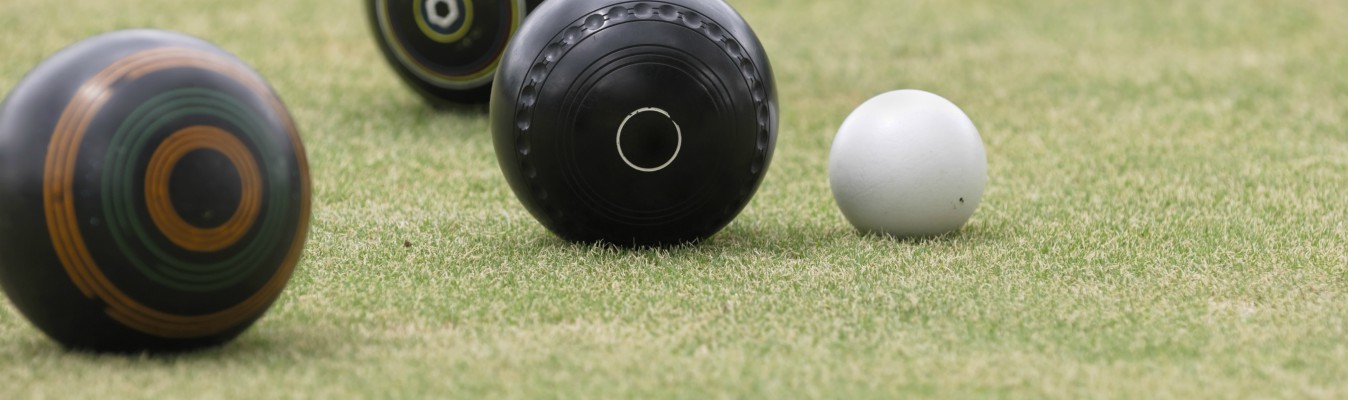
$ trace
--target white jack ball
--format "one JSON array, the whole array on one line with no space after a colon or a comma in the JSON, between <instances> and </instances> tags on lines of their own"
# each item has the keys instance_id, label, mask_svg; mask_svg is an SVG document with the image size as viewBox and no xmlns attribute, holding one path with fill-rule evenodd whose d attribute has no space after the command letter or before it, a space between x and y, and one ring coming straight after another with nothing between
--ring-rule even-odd
<instances>
[{"instance_id":1,"label":"white jack ball","mask_svg":"<svg viewBox=\"0 0 1348 400\"><path fill-rule=\"evenodd\" d=\"M960 108L943 97L921 90L898 90L879 95L863 103L848 116L839 129L832 144L829 162L829 177L832 191L839 208L850 223L863 232L888 234L901 237L932 236L954 231L967 223L979 204L987 181L987 162L982 140L973 122Z\"/></svg>"}]
</instances>

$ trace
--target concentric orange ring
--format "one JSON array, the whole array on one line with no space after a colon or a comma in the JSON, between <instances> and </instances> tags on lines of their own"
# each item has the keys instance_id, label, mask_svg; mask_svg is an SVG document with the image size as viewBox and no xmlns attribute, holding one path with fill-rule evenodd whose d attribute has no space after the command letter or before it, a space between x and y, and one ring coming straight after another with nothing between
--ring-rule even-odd
<instances>
[{"instance_id":1,"label":"concentric orange ring","mask_svg":"<svg viewBox=\"0 0 1348 400\"><path fill-rule=\"evenodd\" d=\"M210 126L191 126L173 133L161 143L150 158L145 177L145 194L149 214L158 229L173 243L185 249L198 252L214 252L231 246L244 236L252 226L261 208L262 194L262 179L255 160L244 143L229 133L219 128ZM241 185L239 204L224 224L210 228L200 228L185 221L174 207L169 190L169 179L177 163L190 152L204 149L217 151L225 156L239 173Z\"/></svg>"}]
</instances>

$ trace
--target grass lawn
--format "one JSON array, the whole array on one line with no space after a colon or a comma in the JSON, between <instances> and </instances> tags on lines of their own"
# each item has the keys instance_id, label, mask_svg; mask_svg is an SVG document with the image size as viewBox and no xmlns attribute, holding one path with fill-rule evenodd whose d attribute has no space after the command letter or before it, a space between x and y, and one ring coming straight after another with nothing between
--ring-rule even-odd
<instances>
[{"instance_id":1,"label":"grass lawn","mask_svg":"<svg viewBox=\"0 0 1348 400\"><path fill-rule=\"evenodd\" d=\"M1348 2L1330 0L1172 1L731 0L764 41L776 72L782 115L776 158L757 196L734 222L707 242L683 248L633 251L565 243L548 233L517 203L495 163L485 109L433 112L399 82L378 54L357 0L86 1L3 0L0 4L0 92L7 92L36 63L77 39L119 28L158 27L199 35L242 57L267 77L288 104L305 138L314 178L314 218L304 260L286 292L265 318L236 341L222 348L172 357L92 355L65 351L28 324L6 301L0 302L0 398L428 397L697 398L715 397L1348 398L1348 23ZM850 110L872 95L903 87L938 92L962 107L978 125L987 148L990 180L981 207L963 230L934 240L898 240L857 235L836 209L827 182L827 154L835 130Z\"/></svg>"}]
</instances>

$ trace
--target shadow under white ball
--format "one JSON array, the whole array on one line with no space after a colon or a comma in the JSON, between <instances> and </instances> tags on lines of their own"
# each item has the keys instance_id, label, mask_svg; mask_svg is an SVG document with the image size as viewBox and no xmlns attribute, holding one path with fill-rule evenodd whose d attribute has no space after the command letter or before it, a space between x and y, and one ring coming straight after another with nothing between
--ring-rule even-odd
<instances>
[{"instance_id":1,"label":"shadow under white ball","mask_svg":"<svg viewBox=\"0 0 1348 400\"><path fill-rule=\"evenodd\" d=\"M834 138L829 158L829 179L836 202L847 220L859 230L869 233L882 233L900 237L915 237L939 235L956 230L968 221L980 202L987 180L987 164L984 146L975 125L959 107L938 95L918 90L897 90L876 96L863 103L848 116Z\"/></svg>"}]
</instances>

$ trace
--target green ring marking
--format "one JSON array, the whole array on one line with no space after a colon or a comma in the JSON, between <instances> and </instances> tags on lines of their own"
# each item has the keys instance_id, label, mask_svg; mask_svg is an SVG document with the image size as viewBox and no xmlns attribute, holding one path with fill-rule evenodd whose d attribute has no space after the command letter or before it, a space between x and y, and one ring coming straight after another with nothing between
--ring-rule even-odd
<instances>
[{"instance_id":1,"label":"green ring marking","mask_svg":"<svg viewBox=\"0 0 1348 400\"><path fill-rule=\"evenodd\" d=\"M148 248L164 261L170 261L168 267L177 267L192 272L191 276L180 276L179 279L190 281L217 278L219 274L202 274L208 272L229 269L229 265L194 265L176 261L154 245L141 226L128 219L136 213L134 197L134 179L136 175L130 160L135 160L140 153L136 153L127 159L110 161L109 173L105 175L105 206L115 212L110 214L118 217L118 228L122 228L124 224L133 228L134 232ZM158 130L164 123L185 115L200 113L215 115L235 123L243 122L234 116L221 113L217 110L206 107L192 107L185 109L164 111L157 108L165 101L178 100L186 104L191 104L192 98L180 100L173 97L161 97L142 106L147 111L127 121L137 121L131 124L124 124L112 145L114 149L118 148L129 149L133 152L143 149L149 135L127 135L123 132L129 127L130 132L152 132ZM156 119L145 119L147 113L152 115L156 112L169 113ZM170 269L161 272L171 275L181 275ZM127 148L126 141L134 139L134 143ZM132 186L131 191L118 190ZM125 231L120 229L113 232L120 234ZM118 243L128 250L126 243Z\"/></svg>"},{"instance_id":2,"label":"green ring marking","mask_svg":"<svg viewBox=\"0 0 1348 400\"><path fill-rule=\"evenodd\" d=\"M267 243L274 235L275 226L282 220L267 217L257 238L238 254L221 262L209 264L194 264L181 261L166 253L152 242L144 227L129 220L130 216L136 214L134 182L135 174L134 165L126 161L139 158L131 157L114 164L122 170L112 169L105 176L111 184L104 187L111 193L103 198L116 212L111 215L120 216L118 227L129 226L161 263L158 268L149 269L182 281L198 282L201 286L213 280L234 276L228 281L216 283L226 285L235 281L260 266L258 259L265 256L266 250L257 243ZM242 127L250 138L256 139L257 125L248 123L249 118L237 118L242 110L231 98L198 89L185 89L166 93L143 105L151 116L155 112L168 113L152 120L145 120L149 115L142 115L139 121L132 125L132 132L152 132L167 122L183 116L196 113L214 115L225 119ZM118 135L117 138L136 139L128 149L144 151L149 135ZM277 177L272 177L269 189L270 200L284 199L284 187L277 187ZM164 111L156 109L161 103L174 101L193 106L185 109ZM282 203L273 202L267 206L269 213L283 213ZM136 263L144 264L144 260L135 259L134 253L127 252ZM123 241L118 244L128 251L129 245ZM275 173L274 169L264 168L267 172ZM222 100L224 103L214 103L210 100ZM124 192L117 188L130 188ZM216 106L224 109L214 109L209 106ZM124 230L114 230L118 235ZM196 106L202 102L206 107ZM124 144L123 140L113 144ZM205 95L198 98L192 95ZM265 140L259 144L267 144Z\"/></svg>"},{"instance_id":3,"label":"green ring marking","mask_svg":"<svg viewBox=\"0 0 1348 400\"><path fill-rule=\"evenodd\" d=\"M154 282L176 289L187 291L212 291L237 283L262 265L261 261L274 250L284 232L279 229L290 215L284 201L288 196L285 159L265 156L276 153L273 141L258 133L266 130L259 125L257 116L234 98L210 89L188 88L168 91L156 96L136 108L117 130L107 152L125 152L123 157L108 156L102 178L103 209L109 218L109 227L115 242L134 266ZM152 132L158 131L164 125L185 115L206 114L227 120L240 128L247 139L259 147L259 168L267 178L267 202L258 235L234 256L214 263L197 264L179 260L154 243L147 229L133 220L131 216L138 215L135 198L135 161L145 151ZM153 265L137 256L126 233L130 233L155 257Z\"/></svg>"}]
</instances>

